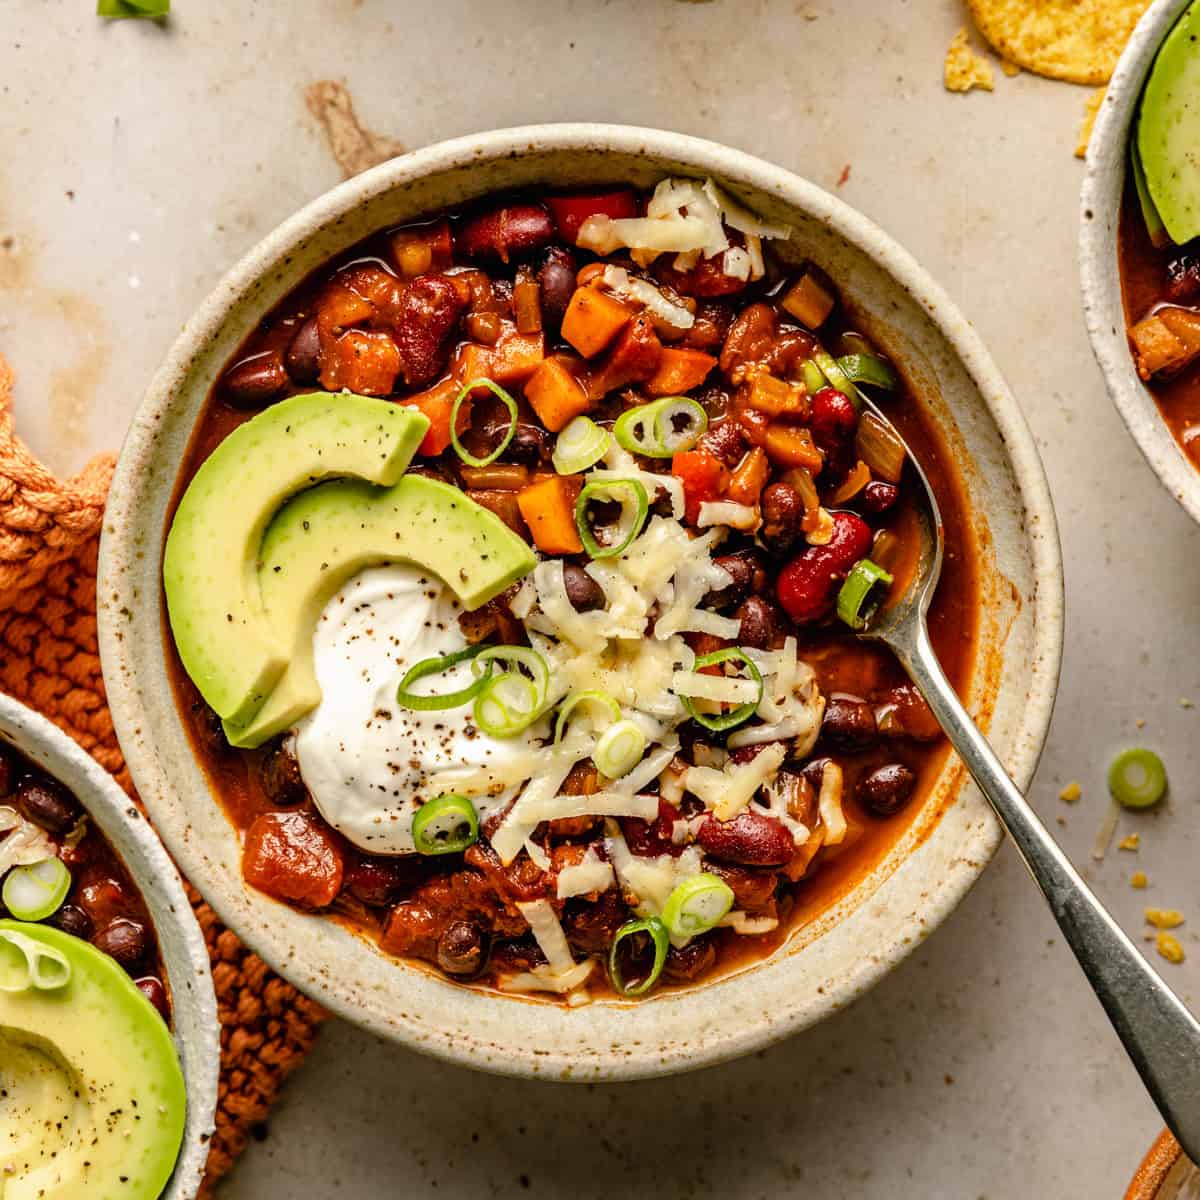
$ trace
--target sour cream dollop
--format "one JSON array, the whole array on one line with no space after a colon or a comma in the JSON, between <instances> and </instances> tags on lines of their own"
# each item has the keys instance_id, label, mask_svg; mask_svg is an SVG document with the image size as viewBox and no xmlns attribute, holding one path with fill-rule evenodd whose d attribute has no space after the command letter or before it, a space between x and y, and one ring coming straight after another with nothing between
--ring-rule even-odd
<instances>
[{"instance_id":1,"label":"sour cream dollop","mask_svg":"<svg viewBox=\"0 0 1200 1200\"><path fill-rule=\"evenodd\" d=\"M413 711L396 704L396 687L406 671L421 660L453 653L466 645L456 617L461 609L452 593L432 574L413 566L391 565L367 569L348 582L328 603L314 632L314 665L323 700L295 728L295 749L302 776L323 818L356 845L373 854L396 855L415 853L411 821L420 804L436 797L428 782L431 775L452 767L500 764L528 751L534 743L529 735L496 740L474 727L471 704L450 710ZM454 690L470 680L468 663L438 679L416 685L423 690ZM508 802L509 793L493 797L471 797L482 818Z\"/></svg>"}]
</instances>

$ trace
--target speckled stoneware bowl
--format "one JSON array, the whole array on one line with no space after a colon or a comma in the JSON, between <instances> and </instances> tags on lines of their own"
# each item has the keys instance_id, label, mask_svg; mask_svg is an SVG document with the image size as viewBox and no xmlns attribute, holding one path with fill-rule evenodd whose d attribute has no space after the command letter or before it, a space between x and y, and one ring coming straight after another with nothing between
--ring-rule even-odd
<instances>
[{"instance_id":1,"label":"speckled stoneware bowl","mask_svg":"<svg viewBox=\"0 0 1200 1200\"><path fill-rule=\"evenodd\" d=\"M1128 166L1128 139L1143 85L1162 41L1191 0L1156 0L1139 21L1114 71L1089 142L1080 216L1080 271L1085 317L1095 356L1101 368L1109 395L1153 471L1194 520L1200 521L1200 473L1183 452L1160 413L1152 393L1138 377L1128 345L1117 254L1118 221Z\"/></svg>"},{"instance_id":2,"label":"speckled stoneware bowl","mask_svg":"<svg viewBox=\"0 0 1200 1200\"><path fill-rule=\"evenodd\" d=\"M174 1036L184 1072L188 1101L184 1140L176 1168L161 1200L189 1200L196 1195L203 1176L214 1121L219 1069L219 1027L207 948L176 869L147 821L116 782L77 743L42 716L7 696L0 695L0 738L69 788L122 860L148 906L160 946L172 1000Z\"/></svg>"},{"instance_id":3,"label":"speckled stoneware bowl","mask_svg":"<svg viewBox=\"0 0 1200 1200\"><path fill-rule=\"evenodd\" d=\"M1169 1130L1163 1130L1140 1165L1125 1195L1125 1200L1200 1200L1200 1168L1189 1160Z\"/></svg>"},{"instance_id":4,"label":"speckled stoneware bowl","mask_svg":"<svg viewBox=\"0 0 1200 1200\"><path fill-rule=\"evenodd\" d=\"M766 960L696 989L631 1005L605 1001L574 1009L456 986L420 967L389 959L364 940L331 922L286 908L243 885L237 832L222 814L191 751L176 710L164 658L160 569L165 517L180 461L213 377L260 316L322 261L375 230L495 190L539 183L578 185L618 179L648 186L666 174L712 175L763 217L795 226L787 255L812 257L832 275L853 311L903 367L938 419L962 471L974 514L982 561L984 612L970 698L1019 783L1030 780L1049 722L1060 661L1062 630L1061 568L1054 515L1040 462L1019 409L971 326L917 263L866 219L817 187L773 165L715 144L667 132L601 125L559 125L506 130L446 142L394 160L337 187L282 225L235 267L189 323L151 385L123 449L107 509L98 589L104 669L117 730L138 787L173 854L228 924L281 973L342 1016L422 1051L492 1071L557 1079L633 1078L677 1071L738 1056L809 1025L851 1002L905 955L949 913L996 850L1002 831L981 796L949 765L900 844L854 891Z\"/></svg>"}]
</instances>

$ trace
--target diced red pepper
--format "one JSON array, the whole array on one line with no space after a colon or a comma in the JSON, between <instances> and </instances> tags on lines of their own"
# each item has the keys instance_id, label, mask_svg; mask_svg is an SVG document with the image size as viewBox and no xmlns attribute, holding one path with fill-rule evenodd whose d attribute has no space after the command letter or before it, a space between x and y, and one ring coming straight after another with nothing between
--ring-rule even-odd
<instances>
[{"instance_id":1,"label":"diced red pepper","mask_svg":"<svg viewBox=\"0 0 1200 1200\"><path fill-rule=\"evenodd\" d=\"M704 450L696 449L675 454L672 460L672 473L682 481L685 499L685 519L693 525L697 522L701 503L717 500L721 496L728 477L727 469L718 457Z\"/></svg>"},{"instance_id":2,"label":"diced red pepper","mask_svg":"<svg viewBox=\"0 0 1200 1200\"><path fill-rule=\"evenodd\" d=\"M424 456L438 456L451 445L450 428L450 415L460 387L452 380L447 378L429 390L405 398L402 403L423 413L430 420L430 425L418 450L418 454ZM470 425L471 411L471 397L467 396L460 407L456 432L461 436Z\"/></svg>"},{"instance_id":3,"label":"diced red pepper","mask_svg":"<svg viewBox=\"0 0 1200 1200\"><path fill-rule=\"evenodd\" d=\"M639 215L635 193L628 189L615 190L578 193L547 197L546 202L554 219L559 235L566 241L575 243L581 226L589 216L602 215L615 219L630 218Z\"/></svg>"}]
</instances>

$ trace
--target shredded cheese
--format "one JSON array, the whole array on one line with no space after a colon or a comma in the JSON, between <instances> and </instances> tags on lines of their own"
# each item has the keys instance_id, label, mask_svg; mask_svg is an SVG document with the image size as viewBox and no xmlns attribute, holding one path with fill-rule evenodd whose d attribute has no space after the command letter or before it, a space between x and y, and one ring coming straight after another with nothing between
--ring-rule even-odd
<instances>
[{"instance_id":1,"label":"shredded cheese","mask_svg":"<svg viewBox=\"0 0 1200 1200\"><path fill-rule=\"evenodd\" d=\"M39 827L27 821L11 806L0 806L0 832L11 830L0 844L0 877L4 876L11 867L30 865L56 855L54 844Z\"/></svg>"},{"instance_id":2,"label":"shredded cheese","mask_svg":"<svg viewBox=\"0 0 1200 1200\"><path fill-rule=\"evenodd\" d=\"M824 830L824 844L835 845L844 840L847 830L847 825L842 806L843 784L843 773L840 766L831 761L825 764L818 799L818 810Z\"/></svg>"},{"instance_id":3,"label":"shredded cheese","mask_svg":"<svg viewBox=\"0 0 1200 1200\"><path fill-rule=\"evenodd\" d=\"M740 910L733 910L718 923L722 926L732 928L736 934L744 936L758 936L771 932L777 928L779 923L777 918L764 916L753 917Z\"/></svg>"},{"instance_id":4,"label":"shredded cheese","mask_svg":"<svg viewBox=\"0 0 1200 1200\"><path fill-rule=\"evenodd\" d=\"M623 268L608 264L603 272L602 281L606 288L618 296L640 303L647 310L667 324L683 330L689 329L695 324L695 317L689 310L668 300L659 289L647 280L630 276Z\"/></svg>"},{"instance_id":5,"label":"shredded cheese","mask_svg":"<svg viewBox=\"0 0 1200 1200\"><path fill-rule=\"evenodd\" d=\"M543 991L559 994L574 992L589 978L595 965L595 960L590 958L578 963L567 971L559 973L550 971L544 966L535 967L531 972L525 972L503 977L498 984L501 991L519 993Z\"/></svg>"},{"instance_id":6,"label":"shredded cheese","mask_svg":"<svg viewBox=\"0 0 1200 1200\"><path fill-rule=\"evenodd\" d=\"M692 766L685 772L684 781L686 789L703 801L719 820L730 821L746 808L759 789L774 779L786 756L786 748L782 745L769 745L748 762L741 764L727 763L722 770L701 766Z\"/></svg>"},{"instance_id":7,"label":"shredded cheese","mask_svg":"<svg viewBox=\"0 0 1200 1200\"><path fill-rule=\"evenodd\" d=\"M578 863L565 867L558 873L556 897L561 900L580 895L603 892L613 885L615 877L612 865L600 857L595 846L589 846L582 860Z\"/></svg>"},{"instance_id":8,"label":"shredded cheese","mask_svg":"<svg viewBox=\"0 0 1200 1200\"><path fill-rule=\"evenodd\" d=\"M729 501L703 501L699 508L697 523L699 527L726 526L749 532L755 532L761 524L760 510L755 506Z\"/></svg>"}]
</instances>

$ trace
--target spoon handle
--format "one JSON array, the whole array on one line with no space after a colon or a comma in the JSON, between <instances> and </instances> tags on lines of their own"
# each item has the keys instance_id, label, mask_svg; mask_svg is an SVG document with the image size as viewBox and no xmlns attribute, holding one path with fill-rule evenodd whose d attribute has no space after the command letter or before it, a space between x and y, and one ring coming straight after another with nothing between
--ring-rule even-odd
<instances>
[{"instance_id":1,"label":"spoon handle","mask_svg":"<svg viewBox=\"0 0 1200 1200\"><path fill-rule=\"evenodd\" d=\"M956 751L1010 834L1029 870L1040 887L1063 934L1077 958L1163 1118L1193 1161L1200 1162L1200 1024L1153 970L1081 878L1008 775L996 755L963 706L940 667L922 619L916 636L895 650L925 698Z\"/></svg>"}]
</instances>

